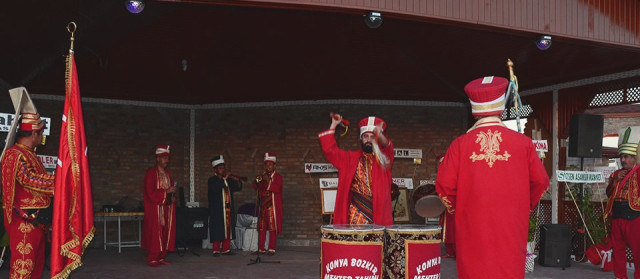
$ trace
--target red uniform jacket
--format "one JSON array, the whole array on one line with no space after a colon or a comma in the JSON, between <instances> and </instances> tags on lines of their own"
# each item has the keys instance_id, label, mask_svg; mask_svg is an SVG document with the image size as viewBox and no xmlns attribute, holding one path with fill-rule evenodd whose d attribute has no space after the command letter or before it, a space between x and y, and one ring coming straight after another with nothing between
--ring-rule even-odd
<instances>
[{"instance_id":1,"label":"red uniform jacket","mask_svg":"<svg viewBox=\"0 0 640 279\"><path fill-rule=\"evenodd\" d=\"M358 162L363 152L362 150L354 151L341 150L337 145L334 134L324 132L319 138L323 152L328 161L336 167L339 171L338 187L334 211L333 224L344 224L348 223L349 206L351 202L351 188ZM380 151L390 160L388 169L384 169L376 159L372 168L373 220L375 224L387 226L393 224L391 193L390 194L392 180L391 173L391 169L394 159L393 143L389 140L388 145Z\"/></svg>"},{"instance_id":2,"label":"red uniform jacket","mask_svg":"<svg viewBox=\"0 0 640 279\"><path fill-rule=\"evenodd\" d=\"M267 190L271 192L272 208L275 214L275 221L277 228L277 234L281 236L282 230L282 218L283 214L282 207L282 197L283 181L282 177L279 173L274 171L271 182L263 180L257 184L258 189L263 191ZM255 189L256 187L255 182L253 185Z\"/></svg>"},{"instance_id":3,"label":"red uniform jacket","mask_svg":"<svg viewBox=\"0 0 640 279\"><path fill-rule=\"evenodd\" d=\"M55 176L47 173L45 168L32 149L26 146L20 144L16 144L7 149L2 160L2 171L4 219L6 224L10 224L12 221L14 207L23 210L45 208L50 205L50 199L53 195L54 189Z\"/></svg>"},{"instance_id":4,"label":"red uniform jacket","mask_svg":"<svg viewBox=\"0 0 640 279\"><path fill-rule=\"evenodd\" d=\"M444 160L439 167L436 183L436 190L449 211L455 214L456 232L456 246L458 278L503 278L507 279L524 278L529 215L549 185L549 179L530 138L504 127L497 117L495 122L482 124L454 140L447 151Z\"/></svg>"},{"instance_id":5,"label":"red uniform jacket","mask_svg":"<svg viewBox=\"0 0 640 279\"><path fill-rule=\"evenodd\" d=\"M629 203L630 208L636 211L640 211L640 183L638 180L640 171L636 171L635 173L631 173L627 183L629 188L626 197ZM620 169L612 173L609 179L608 185L606 189L606 193L609 198L605 212L607 216L611 215L611 211L615 197L620 194L619 191L622 191L623 185L617 185L622 181L616 181L615 179L621 171L625 169Z\"/></svg>"},{"instance_id":6,"label":"red uniform jacket","mask_svg":"<svg viewBox=\"0 0 640 279\"><path fill-rule=\"evenodd\" d=\"M165 189L157 189L157 165L147 170L144 180L144 199L145 215L143 221L143 231L141 248L150 252L169 251L174 251L175 246L176 218L175 202L170 205L165 205L167 201L168 197ZM170 185L173 185L173 180L169 171L164 170L169 177ZM165 227L161 227L160 219L163 216L165 220Z\"/></svg>"}]
</instances>

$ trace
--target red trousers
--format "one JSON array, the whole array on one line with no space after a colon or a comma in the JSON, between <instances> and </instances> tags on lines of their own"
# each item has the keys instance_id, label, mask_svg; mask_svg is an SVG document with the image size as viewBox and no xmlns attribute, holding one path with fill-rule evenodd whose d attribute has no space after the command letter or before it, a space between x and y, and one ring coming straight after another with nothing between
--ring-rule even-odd
<instances>
[{"instance_id":1,"label":"red trousers","mask_svg":"<svg viewBox=\"0 0 640 279\"><path fill-rule=\"evenodd\" d=\"M275 252L277 233L274 231L269 231L269 236L268 251ZM260 230L259 232L258 247L258 251L265 251L265 243L267 231L265 230Z\"/></svg>"},{"instance_id":2,"label":"red trousers","mask_svg":"<svg viewBox=\"0 0 640 279\"><path fill-rule=\"evenodd\" d=\"M640 279L640 217L633 220L628 220L619 218L612 220L612 230L611 235L613 246L613 254L612 256L614 268L614 274L616 278L623 279L627 279L627 270L626 266L627 262L626 249L627 245L631 250L633 257L635 268L634 279Z\"/></svg>"},{"instance_id":3,"label":"red trousers","mask_svg":"<svg viewBox=\"0 0 640 279\"><path fill-rule=\"evenodd\" d=\"M225 239L221 241L217 240L212 242L213 249L212 247L213 254L214 253L220 253L221 249L222 251L222 253L226 253L230 252L230 243L231 239ZM222 249L221 247L222 245Z\"/></svg>"},{"instance_id":4,"label":"red trousers","mask_svg":"<svg viewBox=\"0 0 640 279\"><path fill-rule=\"evenodd\" d=\"M40 279L42 274L45 262L45 231L20 218L14 214L11 224L7 224L5 219L5 224L10 240L10 249L11 253L10 268L10 279L26 279L31 278L36 279Z\"/></svg>"},{"instance_id":5,"label":"red trousers","mask_svg":"<svg viewBox=\"0 0 640 279\"><path fill-rule=\"evenodd\" d=\"M168 253L167 249L163 251L159 251L153 252L149 251L148 253L147 260L148 263L157 262L165 259Z\"/></svg>"}]
</instances>

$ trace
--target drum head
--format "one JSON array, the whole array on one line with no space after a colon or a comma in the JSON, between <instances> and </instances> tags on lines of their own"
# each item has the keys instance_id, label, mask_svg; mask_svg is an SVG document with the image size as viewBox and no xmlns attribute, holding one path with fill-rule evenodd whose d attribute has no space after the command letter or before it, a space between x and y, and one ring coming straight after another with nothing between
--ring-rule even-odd
<instances>
[{"instance_id":1,"label":"drum head","mask_svg":"<svg viewBox=\"0 0 640 279\"><path fill-rule=\"evenodd\" d=\"M424 184L417 187L417 188L413 190L412 197L413 202L415 203L421 198L425 196L431 195L436 193L435 186L436 185L430 184Z\"/></svg>"},{"instance_id":2,"label":"drum head","mask_svg":"<svg viewBox=\"0 0 640 279\"><path fill-rule=\"evenodd\" d=\"M445 209L446 209L444 205L438 197L434 195L429 195L431 196L426 196L419 199L415 204L415 209L417 214L422 217L429 218L436 217L443 213Z\"/></svg>"}]
</instances>

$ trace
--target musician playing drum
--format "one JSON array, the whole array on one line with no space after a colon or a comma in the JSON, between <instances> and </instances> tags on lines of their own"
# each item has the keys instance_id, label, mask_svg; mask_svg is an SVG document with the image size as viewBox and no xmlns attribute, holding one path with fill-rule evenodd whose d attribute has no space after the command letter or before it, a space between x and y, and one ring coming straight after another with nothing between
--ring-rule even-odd
<instances>
[{"instance_id":1,"label":"musician playing drum","mask_svg":"<svg viewBox=\"0 0 640 279\"><path fill-rule=\"evenodd\" d=\"M344 121L341 115L336 114L331 116L332 122L328 130L318 134L323 152L329 162L333 164L339 171L338 189L334 211L334 224L375 224L387 226L393 224L391 196L391 168L394 158L393 144L383 133L387 124L380 118L371 116L363 119L359 122L362 150L350 151L340 149L337 145L335 137L335 128Z\"/></svg>"}]
</instances>

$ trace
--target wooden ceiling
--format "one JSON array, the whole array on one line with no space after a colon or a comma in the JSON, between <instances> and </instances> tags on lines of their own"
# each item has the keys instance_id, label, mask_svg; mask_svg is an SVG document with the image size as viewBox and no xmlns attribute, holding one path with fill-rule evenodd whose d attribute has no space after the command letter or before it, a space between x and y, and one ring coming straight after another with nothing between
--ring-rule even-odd
<instances>
[{"instance_id":1,"label":"wooden ceiling","mask_svg":"<svg viewBox=\"0 0 640 279\"><path fill-rule=\"evenodd\" d=\"M514 63L521 90L533 89L556 84L632 70L640 68L640 48L630 48L555 37L550 50L539 51L533 42L539 34L493 28L480 29L476 26L434 21L422 22L383 15L384 21L379 29L369 29L364 23L363 12L345 11L316 11L147 1L145 10L138 15L126 12L123 1L111 0L71 1L44 1L22 0L0 6L0 89L4 90L23 85L33 94L64 95L64 55L68 52L70 35L66 30L67 22L77 22L75 50L82 97L174 103L187 105L334 99L362 99L467 102L463 87L470 80L487 75L508 76L506 62L509 57Z\"/></svg>"}]
</instances>

